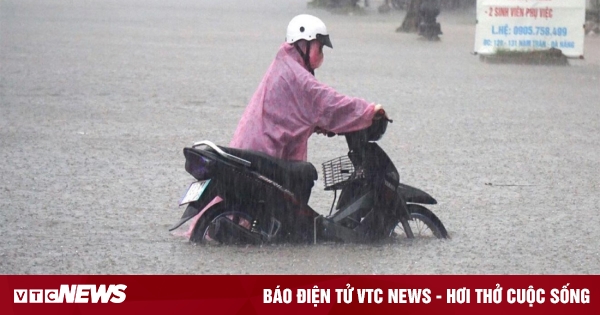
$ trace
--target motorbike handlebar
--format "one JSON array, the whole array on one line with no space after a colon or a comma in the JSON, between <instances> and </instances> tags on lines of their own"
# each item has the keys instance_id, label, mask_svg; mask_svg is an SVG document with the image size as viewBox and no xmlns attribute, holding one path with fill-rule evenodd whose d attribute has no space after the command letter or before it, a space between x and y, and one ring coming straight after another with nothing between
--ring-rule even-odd
<instances>
[{"instance_id":1,"label":"motorbike handlebar","mask_svg":"<svg viewBox=\"0 0 600 315\"><path fill-rule=\"evenodd\" d=\"M372 125L376 124L376 121L380 121L382 120L385 122L386 126L388 122L393 124L393 120L389 119L384 109L379 109L375 114L373 118L373 123ZM329 131L326 130L319 127L315 127L315 133L320 134L326 135L327 137L342 136L353 133L361 131L362 130L352 132L344 133L336 133ZM365 130L369 129L372 127L367 127L369 128L362 129Z\"/></svg>"},{"instance_id":2,"label":"motorbike handlebar","mask_svg":"<svg viewBox=\"0 0 600 315\"><path fill-rule=\"evenodd\" d=\"M393 123L393 120L389 119L389 118L387 115L387 114L384 109L380 109L375 113L374 120L383 119L387 121L388 122Z\"/></svg>"}]
</instances>

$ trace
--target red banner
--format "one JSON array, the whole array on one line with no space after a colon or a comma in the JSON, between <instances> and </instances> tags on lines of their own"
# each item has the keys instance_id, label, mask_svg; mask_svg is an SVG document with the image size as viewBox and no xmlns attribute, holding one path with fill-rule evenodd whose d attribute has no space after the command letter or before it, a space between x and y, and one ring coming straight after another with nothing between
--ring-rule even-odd
<instances>
[{"instance_id":1,"label":"red banner","mask_svg":"<svg viewBox=\"0 0 600 315\"><path fill-rule=\"evenodd\" d=\"M600 302L595 295L600 294L600 276L360 276L0 276L0 314L122 314L159 313L178 314L182 312L230 314L337 314L360 313L390 314L439 313L450 314L483 313L487 315L496 314L600 314Z\"/></svg>"}]
</instances>

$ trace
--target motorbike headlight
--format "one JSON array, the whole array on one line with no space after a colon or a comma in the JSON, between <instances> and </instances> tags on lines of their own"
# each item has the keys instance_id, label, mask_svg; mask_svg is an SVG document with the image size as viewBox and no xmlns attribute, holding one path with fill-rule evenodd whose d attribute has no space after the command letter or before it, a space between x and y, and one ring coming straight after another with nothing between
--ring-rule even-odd
<instances>
[{"instance_id":1,"label":"motorbike headlight","mask_svg":"<svg viewBox=\"0 0 600 315\"><path fill-rule=\"evenodd\" d=\"M367 140L370 141L376 141L380 140L385 133L387 128L388 122L389 121L385 119L381 119L379 120L373 121L372 125L367 129Z\"/></svg>"}]
</instances>

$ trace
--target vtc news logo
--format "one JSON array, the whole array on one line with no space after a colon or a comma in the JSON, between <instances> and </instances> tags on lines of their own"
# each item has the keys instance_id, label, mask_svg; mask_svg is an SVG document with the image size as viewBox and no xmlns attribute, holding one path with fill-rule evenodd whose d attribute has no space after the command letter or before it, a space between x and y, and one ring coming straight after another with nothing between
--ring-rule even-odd
<instances>
[{"instance_id":1,"label":"vtc news logo","mask_svg":"<svg viewBox=\"0 0 600 315\"><path fill-rule=\"evenodd\" d=\"M100 285L70 285L62 284L59 289L14 289L14 303L110 303L121 303L125 301L126 297L125 290L127 286L122 284Z\"/></svg>"}]
</instances>

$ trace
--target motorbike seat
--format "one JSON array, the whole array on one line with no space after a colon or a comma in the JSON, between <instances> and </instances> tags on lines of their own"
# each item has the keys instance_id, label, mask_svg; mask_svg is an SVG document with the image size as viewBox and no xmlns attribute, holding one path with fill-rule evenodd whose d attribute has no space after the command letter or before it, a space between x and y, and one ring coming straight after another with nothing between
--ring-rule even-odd
<instances>
[{"instance_id":1,"label":"motorbike seat","mask_svg":"<svg viewBox=\"0 0 600 315\"><path fill-rule=\"evenodd\" d=\"M245 150L219 146L225 152L236 156L251 162L251 168L277 182L275 177L288 176L300 180L308 180L313 181L318 179L318 174L313 164L308 162L300 161L291 161L275 158L261 152L249 150ZM273 175L274 177L269 176L269 175Z\"/></svg>"},{"instance_id":2,"label":"motorbike seat","mask_svg":"<svg viewBox=\"0 0 600 315\"><path fill-rule=\"evenodd\" d=\"M301 161L291 161L275 158L264 153L250 150L245 150L219 146L225 152L246 160L250 162L252 169L263 175L295 193L306 203L311 190L314 185L314 181L318 179L318 174L316 169L312 163Z\"/></svg>"}]
</instances>

